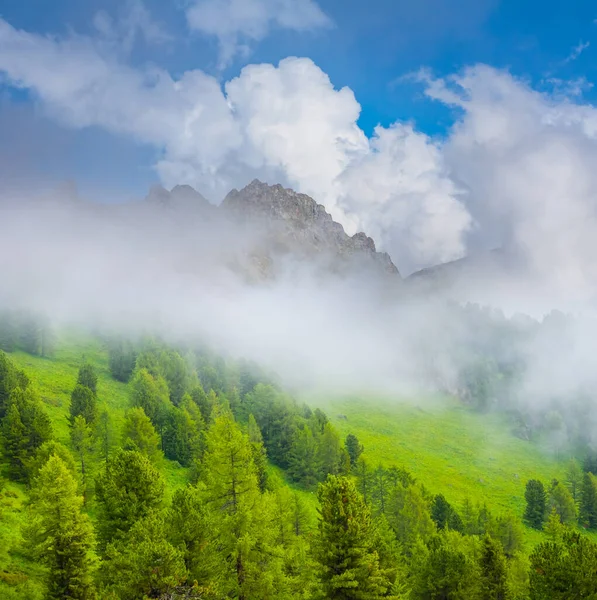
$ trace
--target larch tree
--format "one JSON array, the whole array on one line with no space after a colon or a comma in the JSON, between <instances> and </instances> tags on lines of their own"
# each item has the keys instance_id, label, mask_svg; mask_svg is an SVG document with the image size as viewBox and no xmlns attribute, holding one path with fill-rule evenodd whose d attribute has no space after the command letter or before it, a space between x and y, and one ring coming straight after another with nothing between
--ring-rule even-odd
<instances>
[{"instance_id":1,"label":"larch tree","mask_svg":"<svg viewBox=\"0 0 597 600\"><path fill-rule=\"evenodd\" d=\"M161 457L160 442L160 437L149 418L141 407L135 407L127 410L122 432L122 447L131 450L137 450L151 461L155 463Z\"/></svg>"},{"instance_id":2,"label":"larch tree","mask_svg":"<svg viewBox=\"0 0 597 600\"><path fill-rule=\"evenodd\" d=\"M206 435L206 447L202 467L202 483L204 487L204 498L214 523L214 542L219 548L221 560L227 572L228 593L241 600L270 597L280 585L281 558L274 548L273 535L268 508L259 491L257 473L253 462L251 445L248 435L244 434L228 410L222 410L215 418Z\"/></svg>"},{"instance_id":3,"label":"larch tree","mask_svg":"<svg viewBox=\"0 0 597 600\"><path fill-rule=\"evenodd\" d=\"M47 567L47 598L53 600L90 600L96 597L92 578L94 563L92 551L94 544L93 529L88 517L82 511L83 500L77 493L77 484L72 474L62 460L57 455L52 455L41 469L32 486L31 499L31 521L25 532L25 538L30 541L41 561Z\"/></svg>"},{"instance_id":4,"label":"larch tree","mask_svg":"<svg viewBox=\"0 0 597 600\"><path fill-rule=\"evenodd\" d=\"M85 502L87 502L89 491L89 460L93 451L94 445L93 431L82 415L78 415L74 420L70 431L71 443L73 449L78 459L81 471L81 475L83 487L83 497Z\"/></svg>"}]
</instances>

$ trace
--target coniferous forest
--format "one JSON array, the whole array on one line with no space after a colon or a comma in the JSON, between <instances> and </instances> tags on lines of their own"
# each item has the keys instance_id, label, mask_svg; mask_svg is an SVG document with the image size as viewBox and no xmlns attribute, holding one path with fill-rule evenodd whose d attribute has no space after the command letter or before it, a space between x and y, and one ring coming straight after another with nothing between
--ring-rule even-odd
<instances>
[{"instance_id":1,"label":"coniferous forest","mask_svg":"<svg viewBox=\"0 0 597 600\"><path fill-rule=\"evenodd\" d=\"M76 344L39 319L4 312L0 332L0 432L2 444L2 478L0 482L0 596L9 599L226 599L294 599L370 600L385 598L421 600L537 600L597 598L597 545L590 531L597 529L597 480L590 461L571 461L564 480L519 482L526 506L523 514L501 513L472 497L457 504L421 482L394 457L391 464L382 464L352 432L342 439L323 409L297 401L270 375L254 364L217 355L205 347L175 346L156 338L130 339L100 334ZM70 361L73 376L59 379L69 400L63 404L39 391ZM114 385L126 390L124 407L111 394ZM39 358L32 369L20 367L33 357ZM529 545L527 532L540 531Z\"/></svg>"}]
</instances>

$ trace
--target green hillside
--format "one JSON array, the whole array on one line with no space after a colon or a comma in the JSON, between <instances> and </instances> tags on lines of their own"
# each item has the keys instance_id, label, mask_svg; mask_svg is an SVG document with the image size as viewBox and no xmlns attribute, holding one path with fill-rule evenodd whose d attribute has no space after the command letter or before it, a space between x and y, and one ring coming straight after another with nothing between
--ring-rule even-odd
<instances>
[{"instance_id":1,"label":"green hillside","mask_svg":"<svg viewBox=\"0 0 597 600\"><path fill-rule=\"evenodd\" d=\"M285 451L290 458L285 465L279 459L286 459L276 442L276 427L269 431L259 425L271 444L268 455L274 464L267 465L269 489L274 495L264 497L270 504L272 526L282 521L278 510L291 510L282 498L276 506L275 494L286 486L295 491L303 506L304 531L296 539L299 545L288 550L290 564L299 556L311 560L304 552L317 518L318 504L315 484L326 476L308 483L298 477L296 467L297 449L303 448L302 460L309 456L317 460L325 438L340 445L348 434L355 434L364 448L363 457L370 468L395 466L405 468L429 493L425 499L427 513L436 494L442 494L457 512L466 498L479 505L485 504L493 516L515 515L519 528L525 505L525 485L529 479L539 479L548 487L553 479L564 480L569 457L555 457L532 442L514 437L505 416L475 412L464 407L455 399L435 397L414 399L370 397L337 398L324 396L307 399L310 410L299 403L293 403L294 419L303 419L303 428L295 430L292 444ZM118 445L127 410L131 407L131 384L115 381L110 370L108 349L100 339L75 332L62 332L50 357L42 357L15 350L8 355L11 362L26 373L33 387L38 393L51 420L55 438L71 449L73 443L68 419L72 392L82 363L91 364L97 376L97 408L108 407L115 437L114 444ZM46 572L22 546L20 533L28 518L29 489L27 483L17 483L6 478L0 480L0 598L40 600ZM283 392L253 381L235 405L241 427L246 429L249 412L268 409L261 419L274 419L277 410L282 424L291 401ZM155 465L165 480L165 497L168 503L191 479L192 467L184 467L160 454ZM535 545L547 539L545 533L524 526L524 533L519 533L520 549L527 555ZM102 522L94 500L84 509L96 527ZM513 573L526 569L524 561L516 556L509 557ZM302 585L299 580L288 579L291 598ZM97 457L90 476L94 478L103 466ZM229 371L237 385L242 385L241 372ZM306 581L312 581L311 564L307 562ZM351 476L350 465L342 472L354 480L354 470ZM320 432L319 442L314 441L311 430ZM523 590L527 584L523 576L518 582ZM471 544L478 544L480 538L471 538ZM416 565L403 556L413 570ZM306 489L291 481L300 481ZM288 525L292 519L285 512ZM277 463L273 450L279 453ZM225 404L230 401L222 394Z\"/></svg>"},{"instance_id":2,"label":"green hillside","mask_svg":"<svg viewBox=\"0 0 597 600\"><path fill-rule=\"evenodd\" d=\"M458 503L466 497L484 502L497 510L514 510L521 516L524 508L524 489L527 479L538 478L546 482L563 477L566 461L557 461L531 442L522 440L512 435L504 418L498 415L477 414L447 399L435 403L423 402L424 408L405 401L381 399L338 399L323 405L334 425L344 435L354 433L365 447L364 455L374 466L378 464L402 466L411 472L432 491L444 494L448 500Z\"/></svg>"}]
</instances>

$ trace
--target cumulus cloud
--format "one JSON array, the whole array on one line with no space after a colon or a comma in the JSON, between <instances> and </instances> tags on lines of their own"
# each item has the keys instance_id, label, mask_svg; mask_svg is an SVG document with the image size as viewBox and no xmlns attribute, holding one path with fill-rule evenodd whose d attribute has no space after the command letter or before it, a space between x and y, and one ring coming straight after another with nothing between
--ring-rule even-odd
<instances>
[{"instance_id":1,"label":"cumulus cloud","mask_svg":"<svg viewBox=\"0 0 597 600\"><path fill-rule=\"evenodd\" d=\"M456 122L443 139L433 139L407 122L376 128L371 139L357 126L361 106L349 88L336 89L328 76L308 58L288 58L276 64L247 65L235 79L222 84L199 69L185 72L177 78L158 68L132 68L95 39L79 36L52 38L19 31L0 19L0 68L11 85L31 90L50 114L73 127L99 126L153 146L161 153L155 168L166 186L188 182L217 203L230 188L243 186L255 177L288 185L317 199L351 234L362 229L375 238L380 248L388 251L402 273L495 246L515 247L527 260L538 281L545 282L566 297L593 298L597 267L592 259L597 238L597 109L584 101L578 87L558 84L551 92L540 91L505 71L478 64L446 79L420 74L427 96L454 109Z\"/></svg>"},{"instance_id":2,"label":"cumulus cloud","mask_svg":"<svg viewBox=\"0 0 597 600\"><path fill-rule=\"evenodd\" d=\"M226 66L237 53L246 54L249 50L249 43L264 39L271 29L275 27L299 31L307 31L331 26L332 22L315 1L311 0L195 0L187 10L187 20L191 29L217 38L220 49L220 67Z\"/></svg>"},{"instance_id":3,"label":"cumulus cloud","mask_svg":"<svg viewBox=\"0 0 597 600\"><path fill-rule=\"evenodd\" d=\"M593 298L597 267L592 257L597 250L597 173L594 168L597 157L597 109L577 98L538 92L527 83L503 71L480 65L451 78L428 81L427 93L430 97L455 107L463 113L443 146L443 154L455 178L467 192L467 206L478 223L483 239L493 238L494 242L518 247L526 256L539 280L548 282L565 297Z\"/></svg>"},{"instance_id":4,"label":"cumulus cloud","mask_svg":"<svg viewBox=\"0 0 597 600\"><path fill-rule=\"evenodd\" d=\"M167 186L188 182L218 202L232 186L240 187L256 176L271 181L280 181L314 197L351 233L368 228L378 236L382 246L402 254L395 257L402 270L459 257L464 251L463 237L471 222L447 171L438 146L431 139L405 125L377 129L374 138L368 139L356 123L361 109L350 88L335 89L328 76L308 58L288 58L274 65L250 65L222 88L216 79L199 70L187 71L178 80L159 69L134 70L98 48L94 40L80 36L56 40L17 30L0 20L0 66L13 85L32 90L52 114L74 127L100 126L159 148L163 153L155 168ZM50 66L62 64L58 75Z\"/></svg>"}]
</instances>

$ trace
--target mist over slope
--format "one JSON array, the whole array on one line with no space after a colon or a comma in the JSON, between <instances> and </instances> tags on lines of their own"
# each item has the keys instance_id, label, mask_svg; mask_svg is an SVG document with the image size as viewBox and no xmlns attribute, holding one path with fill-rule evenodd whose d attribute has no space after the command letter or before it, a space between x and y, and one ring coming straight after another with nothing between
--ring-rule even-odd
<instances>
[{"instance_id":1,"label":"mist over slope","mask_svg":"<svg viewBox=\"0 0 597 600\"><path fill-rule=\"evenodd\" d=\"M45 313L56 323L80 325L134 335L155 333L177 342L201 341L231 355L250 359L276 372L287 385L299 390L408 396L418 403L428 393L449 392L483 410L498 409L515 413L522 436L543 425L548 412L557 410L571 437L592 441L590 414L572 410L579 400L592 407L592 391L596 383L592 361L596 325L589 307L574 317L549 311L557 297L546 295L522 260L502 252L463 261L403 279L387 254L377 252L373 241L364 232L349 236L314 199L277 185L270 186L256 180L241 190L232 190L218 208L191 187L153 188L145 200L126 204L98 204L63 195L40 198L3 197L0 210L0 269L4 277L0 297L1 306ZM471 299L488 307L468 304Z\"/></svg>"}]
</instances>

